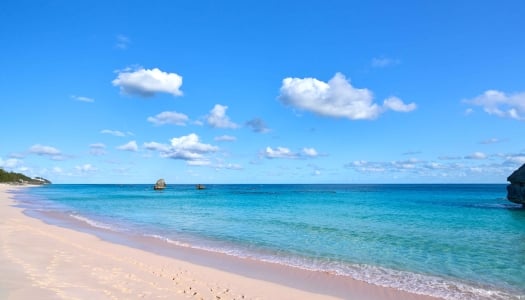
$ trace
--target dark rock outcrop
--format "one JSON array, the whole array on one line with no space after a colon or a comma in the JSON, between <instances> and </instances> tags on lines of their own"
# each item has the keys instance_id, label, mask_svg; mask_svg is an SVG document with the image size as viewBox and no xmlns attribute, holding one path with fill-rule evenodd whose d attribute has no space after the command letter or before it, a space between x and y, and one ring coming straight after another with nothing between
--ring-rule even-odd
<instances>
[{"instance_id":1,"label":"dark rock outcrop","mask_svg":"<svg viewBox=\"0 0 525 300\"><path fill-rule=\"evenodd\" d=\"M507 187L507 199L512 202L516 203L521 204L525 207L525 163L520 168L514 171L507 179L510 183Z\"/></svg>"},{"instance_id":2,"label":"dark rock outcrop","mask_svg":"<svg viewBox=\"0 0 525 300\"><path fill-rule=\"evenodd\" d=\"M154 190L162 190L166 188L166 184L164 180L165 179L158 179L154 187Z\"/></svg>"}]
</instances>

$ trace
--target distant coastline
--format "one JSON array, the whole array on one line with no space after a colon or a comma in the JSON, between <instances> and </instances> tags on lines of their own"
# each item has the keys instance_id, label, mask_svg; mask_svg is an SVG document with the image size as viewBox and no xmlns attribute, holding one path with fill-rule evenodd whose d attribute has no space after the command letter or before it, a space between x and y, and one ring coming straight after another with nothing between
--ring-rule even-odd
<instances>
[{"instance_id":1,"label":"distant coastline","mask_svg":"<svg viewBox=\"0 0 525 300\"><path fill-rule=\"evenodd\" d=\"M8 172L0 168L0 183L3 183L13 185L42 185L51 184L51 181L41 177L37 177L31 178L21 173L12 172Z\"/></svg>"}]
</instances>

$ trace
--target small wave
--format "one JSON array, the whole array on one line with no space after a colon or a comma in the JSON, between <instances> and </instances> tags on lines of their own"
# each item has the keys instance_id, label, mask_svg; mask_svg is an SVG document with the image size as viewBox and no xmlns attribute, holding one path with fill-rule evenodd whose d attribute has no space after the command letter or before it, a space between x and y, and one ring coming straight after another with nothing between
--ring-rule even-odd
<instances>
[{"instance_id":1,"label":"small wave","mask_svg":"<svg viewBox=\"0 0 525 300\"><path fill-rule=\"evenodd\" d=\"M79 215L71 214L69 216L77 220L85 223L93 227L113 231L119 231L110 225L95 221L85 217Z\"/></svg>"},{"instance_id":2,"label":"small wave","mask_svg":"<svg viewBox=\"0 0 525 300\"><path fill-rule=\"evenodd\" d=\"M482 209L504 209L508 210L517 209L522 209L521 205L517 204L509 203L480 203L478 204L473 204L465 205L465 207L477 208Z\"/></svg>"},{"instance_id":3,"label":"small wave","mask_svg":"<svg viewBox=\"0 0 525 300\"><path fill-rule=\"evenodd\" d=\"M390 269L381 267L358 264L348 264L332 261L316 260L295 256L283 256L269 253L255 252L224 246L201 245L178 241L156 234L145 234L145 236L158 239L173 245L223 254L244 259L249 259L296 268L308 271L321 272L348 277L371 284L426 296L436 297L449 300L494 300L525 299L525 295L518 295L522 292L511 292L499 290L493 287L478 285L440 277Z\"/></svg>"},{"instance_id":4,"label":"small wave","mask_svg":"<svg viewBox=\"0 0 525 300\"><path fill-rule=\"evenodd\" d=\"M160 235L152 234L144 234L144 236L162 240L163 241L177 246L191 248L195 248L197 247L192 247L192 245L188 243L181 242L169 239L169 238Z\"/></svg>"}]
</instances>

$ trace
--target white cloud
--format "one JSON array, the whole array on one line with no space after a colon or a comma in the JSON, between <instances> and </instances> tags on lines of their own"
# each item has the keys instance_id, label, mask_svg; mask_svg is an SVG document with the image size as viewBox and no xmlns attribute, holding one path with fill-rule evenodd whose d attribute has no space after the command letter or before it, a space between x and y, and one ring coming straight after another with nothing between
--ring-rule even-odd
<instances>
[{"instance_id":1,"label":"white cloud","mask_svg":"<svg viewBox=\"0 0 525 300\"><path fill-rule=\"evenodd\" d=\"M486 159L487 157L487 155L481 152L475 152L469 155L465 156L465 159Z\"/></svg>"},{"instance_id":2,"label":"white cloud","mask_svg":"<svg viewBox=\"0 0 525 300\"><path fill-rule=\"evenodd\" d=\"M229 164L218 164L214 166L216 169L220 169L237 170L241 170L244 168L241 165L237 164L227 163Z\"/></svg>"},{"instance_id":3,"label":"white cloud","mask_svg":"<svg viewBox=\"0 0 525 300\"><path fill-rule=\"evenodd\" d=\"M135 140L134 140L122 145L117 147L118 150L129 151L134 152L138 151L138 146Z\"/></svg>"},{"instance_id":4,"label":"white cloud","mask_svg":"<svg viewBox=\"0 0 525 300\"><path fill-rule=\"evenodd\" d=\"M187 121L189 119L187 115L173 111L165 111L160 113L153 117L148 117L147 120L148 121L157 125L170 124L182 126L185 126Z\"/></svg>"},{"instance_id":5,"label":"white cloud","mask_svg":"<svg viewBox=\"0 0 525 300\"><path fill-rule=\"evenodd\" d=\"M126 136L126 133L116 130L113 130L105 129L103 131L102 129L100 133L105 134L109 134L115 136L122 137Z\"/></svg>"},{"instance_id":6,"label":"white cloud","mask_svg":"<svg viewBox=\"0 0 525 300\"><path fill-rule=\"evenodd\" d=\"M157 68L151 69L145 69L141 68L134 71L126 70L118 72L118 77L111 82L115 86L119 86L121 93L129 95L135 95L143 97L149 97L153 96L157 93L166 93L171 94L174 96L181 96L182 92L180 88L182 84L182 77L175 73L170 73L164 72Z\"/></svg>"},{"instance_id":7,"label":"white cloud","mask_svg":"<svg viewBox=\"0 0 525 300\"><path fill-rule=\"evenodd\" d=\"M145 144L144 142L144 147L149 150L152 150L164 152L168 152L170 148L168 145L163 144L155 142L146 142Z\"/></svg>"},{"instance_id":8,"label":"white cloud","mask_svg":"<svg viewBox=\"0 0 525 300\"><path fill-rule=\"evenodd\" d=\"M266 133L270 131L267 127L264 121L265 120L263 120L259 118L255 118L246 122L246 125L252 129L252 131L259 133Z\"/></svg>"},{"instance_id":9,"label":"white cloud","mask_svg":"<svg viewBox=\"0 0 525 300\"><path fill-rule=\"evenodd\" d=\"M102 143L94 143L96 144L91 144L89 145L90 149L90 154L97 156L101 155L105 155L106 153L105 148L106 150L106 145Z\"/></svg>"},{"instance_id":10,"label":"white cloud","mask_svg":"<svg viewBox=\"0 0 525 300\"><path fill-rule=\"evenodd\" d=\"M208 144L201 143L199 136L194 133L176 138L172 138L169 145L153 142L145 143L144 146L149 150L155 150L160 152L160 156L164 158L178 159L186 161L187 164L196 166L209 165L210 163L206 156L206 154L212 153L218 151L218 147Z\"/></svg>"},{"instance_id":11,"label":"white cloud","mask_svg":"<svg viewBox=\"0 0 525 300\"><path fill-rule=\"evenodd\" d=\"M53 147L44 145L36 144L31 147L30 146L29 152L40 156L45 156L50 158L53 160L64 160L65 156L61 153L61 151Z\"/></svg>"},{"instance_id":12,"label":"white cloud","mask_svg":"<svg viewBox=\"0 0 525 300\"><path fill-rule=\"evenodd\" d=\"M365 119L375 119L382 113L388 110L392 110L402 112L407 112L416 108L415 103L405 104L398 98L393 97L386 99L383 106L373 103L373 93L367 89L361 89L353 87L343 74L337 73L327 83L314 78L285 78L282 83L279 99L285 104L304 110L310 111L323 116L330 117L344 117L352 120Z\"/></svg>"},{"instance_id":13,"label":"white cloud","mask_svg":"<svg viewBox=\"0 0 525 300\"><path fill-rule=\"evenodd\" d=\"M32 146L29 151L34 154L44 156L54 156L61 155L61 154L60 150L50 146L40 145L41 144L36 144Z\"/></svg>"},{"instance_id":14,"label":"white cloud","mask_svg":"<svg viewBox=\"0 0 525 300\"><path fill-rule=\"evenodd\" d=\"M373 58L372 61L372 67L381 68L397 65L401 63L400 60L396 59L393 59L385 57L379 57L377 58Z\"/></svg>"},{"instance_id":15,"label":"white cloud","mask_svg":"<svg viewBox=\"0 0 525 300\"><path fill-rule=\"evenodd\" d=\"M383 105L384 109L389 109L398 112L408 112L412 111L416 109L416 104L414 103L406 104L400 99L396 97L390 97L386 99L385 98Z\"/></svg>"},{"instance_id":16,"label":"white cloud","mask_svg":"<svg viewBox=\"0 0 525 300\"><path fill-rule=\"evenodd\" d=\"M116 36L116 47L123 50L127 49L130 43L131 43L130 39L127 36L120 34Z\"/></svg>"},{"instance_id":17,"label":"white cloud","mask_svg":"<svg viewBox=\"0 0 525 300\"><path fill-rule=\"evenodd\" d=\"M263 153L263 155L267 158L271 159L276 158L297 158L298 154L293 152L289 149L284 147L278 147L275 149L268 147L267 146Z\"/></svg>"},{"instance_id":18,"label":"white cloud","mask_svg":"<svg viewBox=\"0 0 525 300\"><path fill-rule=\"evenodd\" d=\"M83 173L88 173L97 171L97 168L96 168L90 164L83 164L85 165L76 166L75 169L80 172Z\"/></svg>"},{"instance_id":19,"label":"white cloud","mask_svg":"<svg viewBox=\"0 0 525 300\"><path fill-rule=\"evenodd\" d=\"M505 163L510 164L516 164L520 165L525 164L525 154L517 154L515 155L510 155L506 157Z\"/></svg>"},{"instance_id":20,"label":"white cloud","mask_svg":"<svg viewBox=\"0 0 525 300\"><path fill-rule=\"evenodd\" d=\"M487 90L482 94L472 99L463 100L466 103L482 107L485 112L491 115L495 115L499 117L511 118L519 120L525 120L525 92L508 95L503 92L496 90Z\"/></svg>"},{"instance_id":21,"label":"white cloud","mask_svg":"<svg viewBox=\"0 0 525 300\"><path fill-rule=\"evenodd\" d=\"M317 149L311 148L303 148L302 150L303 154L309 157L317 157L319 155L317 151L315 150Z\"/></svg>"},{"instance_id":22,"label":"white cloud","mask_svg":"<svg viewBox=\"0 0 525 300\"><path fill-rule=\"evenodd\" d=\"M19 166L23 162L20 160L15 158L11 158L6 160L2 160L0 157L0 168L4 168L13 169Z\"/></svg>"},{"instance_id":23,"label":"white cloud","mask_svg":"<svg viewBox=\"0 0 525 300\"><path fill-rule=\"evenodd\" d=\"M208 124L213 127L218 128L231 128L233 129L238 128L238 125L232 122L226 114L226 110L228 109L228 106L224 106L219 104L216 104L207 116L206 119Z\"/></svg>"},{"instance_id":24,"label":"white cloud","mask_svg":"<svg viewBox=\"0 0 525 300\"><path fill-rule=\"evenodd\" d=\"M503 140L502 139L494 138L489 138L491 139L484 140L479 143L482 144L494 144L503 142Z\"/></svg>"},{"instance_id":25,"label":"white cloud","mask_svg":"<svg viewBox=\"0 0 525 300\"><path fill-rule=\"evenodd\" d=\"M215 141L230 142L236 141L236 137L228 135L221 135L223 136L218 136L214 138Z\"/></svg>"},{"instance_id":26,"label":"white cloud","mask_svg":"<svg viewBox=\"0 0 525 300\"><path fill-rule=\"evenodd\" d=\"M77 101L84 102L86 102L91 103L95 101L93 98L81 96L77 96L73 95L72 97L71 95L71 98Z\"/></svg>"}]
</instances>

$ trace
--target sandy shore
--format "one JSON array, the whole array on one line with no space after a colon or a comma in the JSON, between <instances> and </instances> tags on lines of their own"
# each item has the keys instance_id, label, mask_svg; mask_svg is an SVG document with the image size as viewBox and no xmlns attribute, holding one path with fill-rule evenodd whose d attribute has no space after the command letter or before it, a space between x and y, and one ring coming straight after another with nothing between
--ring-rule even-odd
<instances>
[{"instance_id":1,"label":"sandy shore","mask_svg":"<svg viewBox=\"0 0 525 300\"><path fill-rule=\"evenodd\" d=\"M24 188L0 184L0 275L0 299L139 299L143 298L172 299L414 299L435 299L372 285L342 277L298 270L254 262L246 262L229 258L224 260L225 264L237 264L231 268L219 268L189 260L173 258L105 241L93 235L48 224L23 214L20 208L14 207L9 190ZM239 270L239 273L225 270Z\"/></svg>"}]
</instances>

